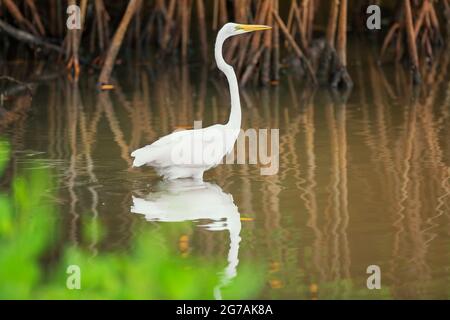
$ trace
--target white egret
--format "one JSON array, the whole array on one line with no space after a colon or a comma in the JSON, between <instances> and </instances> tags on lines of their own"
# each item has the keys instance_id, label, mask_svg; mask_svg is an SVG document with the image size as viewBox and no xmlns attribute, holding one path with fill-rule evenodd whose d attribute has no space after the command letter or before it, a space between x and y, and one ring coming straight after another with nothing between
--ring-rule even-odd
<instances>
[{"instance_id":1,"label":"white egret","mask_svg":"<svg viewBox=\"0 0 450 320\"><path fill-rule=\"evenodd\" d=\"M226 63L222 54L223 44L229 37L255 31L270 29L272 27L261 25L250 25L231 23L227 23L218 32L215 45L215 58L217 66L226 76L229 86L231 101L231 110L228 122L224 124L218 124L203 128L190 130L177 131L161 138L149 145L134 151L131 155L134 159L133 167L139 167L143 165L148 165L154 167L158 174L169 180L181 178L191 178L201 180L205 171L219 164L225 155L231 152L239 133L241 125L241 109L238 84L236 75L232 66Z\"/></svg>"},{"instance_id":2,"label":"white egret","mask_svg":"<svg viewBox=\"0 0 450 320\"><path fill-rule=\"evenodd\" d=\"M209 220L210 222L200 226L212 231L220 231L229 230L230 244L227 258L228 264L224 270L221 277L220 282L214 289L214 297L221 300L221 288L227 285L237 274L239 244L241 240L240 234L241 228L240 214L237 207L234 203L231 195L226 193L218 186L214 184L196 180L183 179L185 180L165 181L159 183L157 191L149 194L145 198L141 198L133 196L133 204L131 208L131 212L139 214L143 214L148 221L174 222L189 221Z\"/></svg>"}]
</instances>

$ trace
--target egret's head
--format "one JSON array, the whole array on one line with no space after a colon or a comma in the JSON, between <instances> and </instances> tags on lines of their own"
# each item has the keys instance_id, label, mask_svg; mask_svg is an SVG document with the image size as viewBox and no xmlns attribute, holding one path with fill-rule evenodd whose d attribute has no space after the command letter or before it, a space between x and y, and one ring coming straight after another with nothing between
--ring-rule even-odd
<instances>
[{"instance_id":1,"label":"egret's head","mask_svg":"<svg viewBox=\"0 0 450 320\"><path fill-rule=\"evenodd\" d=\"M231 67L227 65L223 58L222 51L222 46L225 40L233 36L255 31L266 30L271 29L271 26L259 25L254 25L231 23L226 23L220 30L217 35L215 46L215 57L218 67L223 71L226 66Z\"/></svg>"},{"instance_id":2,"label":"egret's head","mask_svg":"<svg viewBox=\"0 0 450 320\"><path fill-rule=\"evenodd\" d=\"M227 23L222 28L227 35L228 36L233 36L255 31L259 31L271 29L271 27L270 26L262 25L253 25L245 24L231 23Z\"/></svg>"}]
</instances>

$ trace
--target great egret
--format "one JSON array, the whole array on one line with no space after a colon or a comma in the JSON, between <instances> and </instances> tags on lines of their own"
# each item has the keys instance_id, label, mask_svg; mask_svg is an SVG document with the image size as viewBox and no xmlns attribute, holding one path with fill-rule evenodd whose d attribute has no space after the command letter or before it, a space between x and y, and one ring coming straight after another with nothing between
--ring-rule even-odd
<instances>
[{"instance_id":1,"label":"great egret","mask_svg":"<svg viewBox=\"0 0 450 320\"><path fill-rule=\"evenodd\" d=\"M212 231L218 231L229 230L230 246L228 253L228 265L224 270L219 284L214 288L214 297L221 300L221 288L227 285L237 274L238 257L241 226L240 215L231 195L226 193L218 186L214 184L201 181L184 179L180 180L160 182L156 192L151 193L144 198L140 198L133 196L133 204L131 208L131 212L145 215L146 220L150 221L173 222L207 220L211 222L200 226ZM185 205L189 202L189 206Z\"/></svg>"},{"instance_id":2,"label":"great egret","mask_svg":"<svg viewBox=\"0 0 450 320\"><path fill-rule=\"evenodd\" d=\"M227 23L218 32L215 45L215 57L218 68L225 74L228 81L231 99L231 110L228 122L224 125L218 124L203 128L191 130L177 131L161 138L149 145L134 151L131 155L134 159L133 167L139 167L145 164L154 167L158 174L169 180L181 178L190 178L202 180L204 171L218 165L226 154L230 153L239 134L241 123L241 108L237 78L232 66L226 63L222 54L223 42L230 37L254 31L270 29L272 27L261 25L250 25L231 23Z\"/></svg>"}]
</instances>

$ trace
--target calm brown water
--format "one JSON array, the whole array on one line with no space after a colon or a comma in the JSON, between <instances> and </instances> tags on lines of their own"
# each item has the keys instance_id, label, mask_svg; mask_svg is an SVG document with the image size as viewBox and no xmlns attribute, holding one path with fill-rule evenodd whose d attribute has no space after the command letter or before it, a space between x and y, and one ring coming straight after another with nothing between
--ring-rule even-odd
<instances>
[{"instance_id":1,"label":"calm brown water","mask_svg":"<svg viewBox=\"0 0 450 320\"><path fill-rule=\"evenodd\" d=\"M450 85L446 60L426 74L439 73L418 93L414 94L408 84L407 75L401 67L386 68L384 74L372 62L355 59L351 71L356 85L347 100L336 98L326 89L311 90L303 87L294 76L283 76L279 88L249 89L242 92L243 128L280 128L280 169L276 176L261 176L258 165L222 165L208 172L205 179L209 184L205 192L181 193L173 192L173 186L163 185L151 169L130 169L130 152L181 126L191 126L194 120L203 120L204 125L225 122L230 111L226 83L196 67L178 67L153 73L145 64L121 68L114 91L98 94L95 90L95 79L83 78L77 86L60 79L39 83L28 114L7 129L13 145L15 165L25 169L32 159L39 159L43 165L53 168L58 184L56 203L61 210L63 224L62 237L71 245L83 245L81 216L91 215L106 233L106 238L88 245L92 251L128 251L130 237L144 228L155 227L155 222L147 222L143 215L130 212L142 210L148 214L148 218L168 220L197 220L216 215L233 220L229 225L230 231L204 229L193 221L189 244L197 255L222 259L224 265L239 272L239 263L251 261L268 264L266 287L259 293L261 298L319 299L338 298L450 298ZM368 265L377 265L381 267L383 293L368 290L366 285ZM236 207L230 206L230 194Z\"/></svg>"}]
</instances>

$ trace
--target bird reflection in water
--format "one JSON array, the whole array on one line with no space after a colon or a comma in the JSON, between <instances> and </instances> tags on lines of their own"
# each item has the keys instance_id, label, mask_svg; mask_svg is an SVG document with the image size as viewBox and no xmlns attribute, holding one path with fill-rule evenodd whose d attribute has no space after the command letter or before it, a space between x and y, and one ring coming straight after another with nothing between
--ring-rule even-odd
<instances>
[{"instance_id":1,"label":"bird reflection in water","mask_svg":"<svg viewBox=\"0 0 450 320\"><path fill-rule=\"evenodd\" d=\"M176 222L206 220L210 220L210 222L200 226L212 231L219 231L228 230L230 238L230 247L228 253L228 264L222 273L219 284L214 288L214 297L219 300L222 299L221 289L225 286L235 277L237 273L236 269L239 262L238 257L241 226L240 215L238 211L238 207L234 204L232 195L224 192L218 185L206 182L187 179L181 180L165 181L159 183L156 191L149 194L144 198L141 198L133 196L133 204L131 208L131 213L143 214L147 221Z\"/></svg>"}]
</instances>

